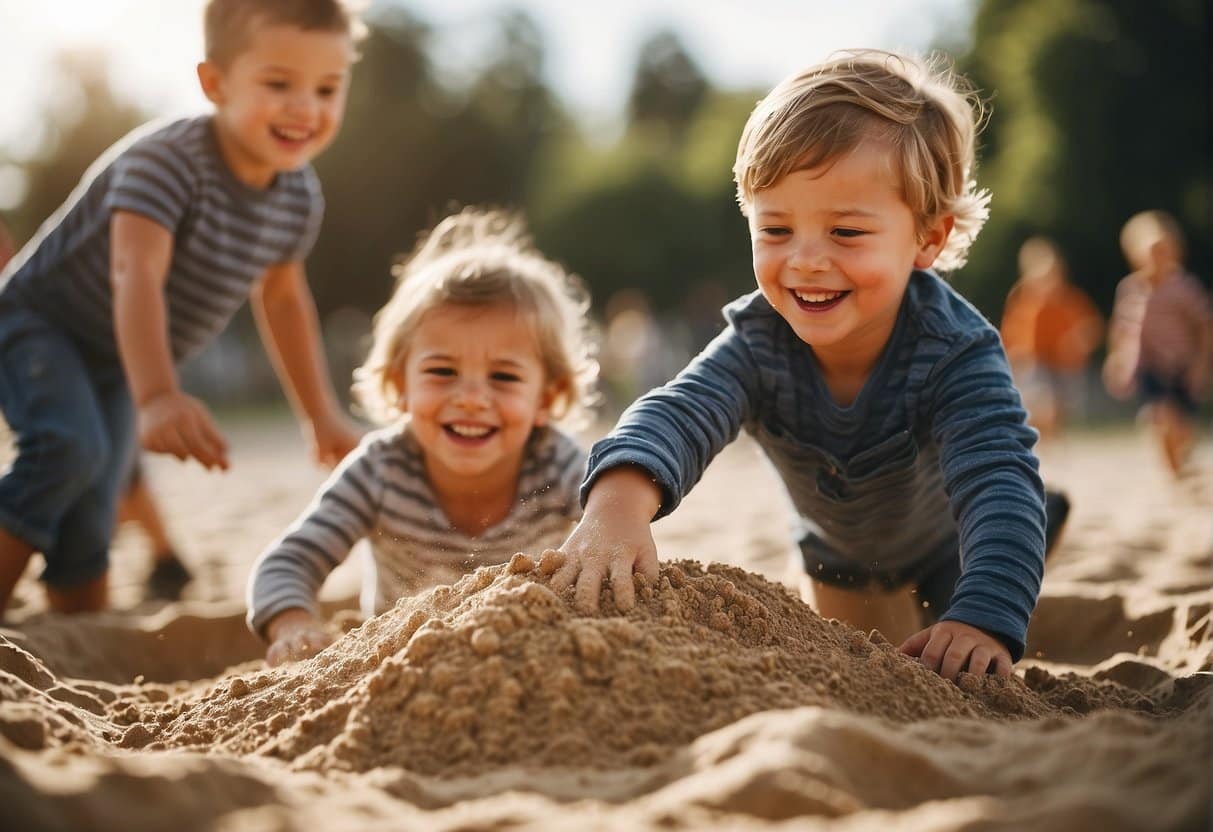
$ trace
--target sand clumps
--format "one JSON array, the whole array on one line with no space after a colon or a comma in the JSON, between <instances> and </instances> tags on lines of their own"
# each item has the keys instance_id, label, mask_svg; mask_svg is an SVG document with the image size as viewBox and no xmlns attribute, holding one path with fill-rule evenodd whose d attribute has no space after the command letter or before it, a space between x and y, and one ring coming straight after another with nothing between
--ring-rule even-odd
<instances>
[{"instance_id":1,"label":"sand clumps","mask_svg":"<svg viewBox=\"0 0 1213 832\"><path fill-rule=\"evenodd\" d=\"M605 590L600 614L586 617L548 587L549 566L519 554L509 565L482 569L453 584L401 602L395 609L364 624L308 663L224 678L199 695L162 703L133 703L118 711L122 747L156 749L196 747L279 758L298 768L358 772L393 765L426 775L469 775L508 765L616 768L652 765L699 737L753 713L809 705L825 706L903 724L930 718L1020 718L1058 713L1018 679L964 676L958 685L942 680L885 642L820 617L778 585L736 567L680 561L664 565L657 585L640 585L636 607L625 615L616 610Z\"/></svg>"}]
</instances>

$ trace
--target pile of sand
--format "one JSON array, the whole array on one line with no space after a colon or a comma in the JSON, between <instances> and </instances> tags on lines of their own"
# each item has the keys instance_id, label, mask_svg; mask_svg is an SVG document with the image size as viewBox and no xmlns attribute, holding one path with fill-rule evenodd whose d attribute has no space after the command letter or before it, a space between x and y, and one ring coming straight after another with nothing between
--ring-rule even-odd
<instances>
[{"instance_id":1,"label":"pile of sand","mask_svg":"<svg viewBox=\"0 0 1213 832\"><path fill-rule=\"evenodd\" d=\"M637 606L625 615L615 610L605 591L600 615L583 616L547 586L552 566L518 554L508 566L481 569L452 586L436 588L363 625L307 663L229 676L203 690L145 684L134 687L58 683L39 661L11 643L2 646L0 732L24 749L95 742L151 751L187 748L278 758L302 769L364 772L389 765L428 775L472 775L509 765L623 768L655 764L703 735L757 712L808 705L843 710L900 724L942 718L1007 719L1085 713L1102 707L1165 713L1171 706L1109 680L1058 677L1037 669L1022 679L963 675L957 685L942 679L882 640L820 617L776 583L734 567L683 561L665 565L656 586L641 585Z\"/></svg>"},{"instance_id":2,"label":"pile of sand","mask_svg":"<svg viewBox=\"0 0 1213 832\"><path fill-rule=\"evenodd\" d=\"M267 670L262 646L244 628L240 595L253 556L289 521L274 512L308 499L315 485L280 473L302 458L291 445L269 453L279 429L245 443L275 483L299 486L293 500L267 493L253 477L244 491L207 488L182 476L176 516L198 521L188 539L208 551L195 598L182 604L130 606L142 580L141 560L118 553L115 574L119 611L71 617L37 612L37 584L23 580L15 628L0 630L0 826L13 829L268 832L322 827L335 830L586 828L633 830L724 828L758 832L790 823L807 830L903 829L960 832L980 828L1179 830L1208 828L1213 781L1213 592L1209 505L1120 473L1145 468L1151 459L1125 445L1090 443L1073 456L1076 510L1031 623L1027 656L1012 679L962 676L957 684L943 681L877 638L822 619L773 580L785 561L787 543L760 457L742 447L726 452L676 515L654 527L660 550L718 562L667 561L655 586L642 587L637 608L622 614L604 591L601 614L586 616L550 587L551 564L523 557L414 598L358 627L310 661ZM347 622L357 572L343 596L329 595L326 613ZM210 515L187 512L201 491L218 494Z\"/></svg>"}]
</instances>

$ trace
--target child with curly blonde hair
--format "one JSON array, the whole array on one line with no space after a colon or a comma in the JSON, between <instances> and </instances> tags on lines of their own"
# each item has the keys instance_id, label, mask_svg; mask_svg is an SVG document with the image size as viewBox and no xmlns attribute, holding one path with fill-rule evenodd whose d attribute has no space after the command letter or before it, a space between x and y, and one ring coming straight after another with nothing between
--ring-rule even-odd
<instances>
[{"instance_id":1,"label":"child with curly blonde hair","mask_svg":"<svg viewBox=\"0 0 1213 832\"><path fill-rule=\"evenodd\" d=\"M449 582L479 566L505 562L515 551L537 551L560 544L581 514L577 491L585 471L585 451L554 423L584 416L592 403L597 371L587 326L588 299L579 280L533 249L520 220L496 211L467 209L442 221L395 271L399 281L393 296L376 318L370 355L355 374L354 392L368 414L386 426L372 433L341 464L300 517L258 560L248 586L249 626L269 643L269 664L312 655L332 640L317 614L316 595L326 575L365 537L371 555L363 583L362 608L369 616L430 585Z\"/></svg>"},{"instance_id":2,"label":"child with curly blonde hair","mask_svg":"<svg viewBox=\"0 0 1213 832\"><path fill-rule=\"evenodd\" d=\"M605 577L620 608L634 604L633 572L655 581L658 556L648 524L675 509L715 455L745 428L768 456L793 502L802 576L818 612L864 629L876 628L947 679L962 671L1007 674L1024 649L1027 626L1041 583L1046 542L1045 497L1026 417L995 328L931 269L957 269L986 218L988 197L972 180L978 107L960 77L913 57L874 51L845 52L786 79L756 106L741 136L734 171L741 211L748 219L758 289L725 307L726 328L677 378L634 403L610 435L593 447L583 494L586 514L562 548L567 560L552 578L556 590L574 584L578 605L596 608Z\"/></svg>"}]
</instances>

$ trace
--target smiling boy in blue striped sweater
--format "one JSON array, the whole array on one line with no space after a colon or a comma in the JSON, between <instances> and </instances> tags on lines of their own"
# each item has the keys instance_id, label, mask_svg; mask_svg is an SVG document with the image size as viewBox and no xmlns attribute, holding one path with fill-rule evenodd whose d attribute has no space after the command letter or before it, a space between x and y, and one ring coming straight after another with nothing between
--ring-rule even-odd
<instances>
[{"instance_id":1,"label":"smiling boy in blue striped sweater","mask_svg":"<svg viewBox=\"0 0 1213 832\"><path fill-rule=\"evenodd\" d=\"M67 612L103 608L107 599L108 550L118 497L133 463L137 445L226 470L227 446L205 405L180 390L174 367L213 339L249 296L269 351L319 461L332 465L357 444L359 431L341 412L329 380L303 261L318 233L324 205L310 161L331 143L341 122L359 22L343 0L209 0L205 14L206 60L197 67L202 89L215 108L212 114L139 129L97 160L68 200L6 268L0 281L0 405L16 440L17 458L0 482L0 614L34 550L45 555L44 581L51 609Z\"/></svg>"},{"instance_id":2,"label":"smiling boy in blue striped sweater","mask_svg":"<svg viewBox=\"0 0 1213 832\"><path fill-rule=\"evenodd\" d=\"M749 221L757 290L724 308L728 326L675 380L639 399L593 449L583 490L585 515L562 548L567 560L554 577L554 588L574 587L581 608L596 609L603 579L610 581L618 608L634 604L633 572L657 579L657 554L648 524L671 511L698 480L711 459L744 428L763 449L791 496L806 582L818 612L864 629L876 628L947 679L962 671L1007 675L1023 653L1027 625L1040 589L1046 545L1046 503L1030 428L995 328L932 270L958 268L986 216L988 196L973 183L976 109L960 78L909 56L862 50L842 54L782 81L754 110L741 136L734 172L741 209Z\"/></svg>"}]
</instances>

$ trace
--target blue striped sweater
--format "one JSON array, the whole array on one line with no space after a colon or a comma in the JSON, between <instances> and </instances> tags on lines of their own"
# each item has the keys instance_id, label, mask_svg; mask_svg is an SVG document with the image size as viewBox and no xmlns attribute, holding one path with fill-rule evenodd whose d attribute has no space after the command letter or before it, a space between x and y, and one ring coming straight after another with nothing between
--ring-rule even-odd
<instances>
[{"instance_id":1,"label":"blue striped sweater","mask_svg":"<svg viewBox=\"0 0 1213 832\"><path fill-rule=\"evenodd\" d=\"M943 619L959 620L1001 637L1017 661L1022 656L1028 622L1039 592L1044 563L1044 498L1033 447L1037 438L1015 389L998 334L986 319L944 281L929 271L913 273L891 337L866 384L851 406L839 407L831 397L812 351L757 291L725 307L726 329L670 383L645 395L627 409L612 432L593 447L581 493L583 501L597 476L610 467L631 463L648 470L664 492L659 517L672 511L700 478L713 457L744 428L762 448L789 493L796 515L796 532L807 561L895 585L945 558L961 558L961 575Z\"/></svg>"}]
</instances>

